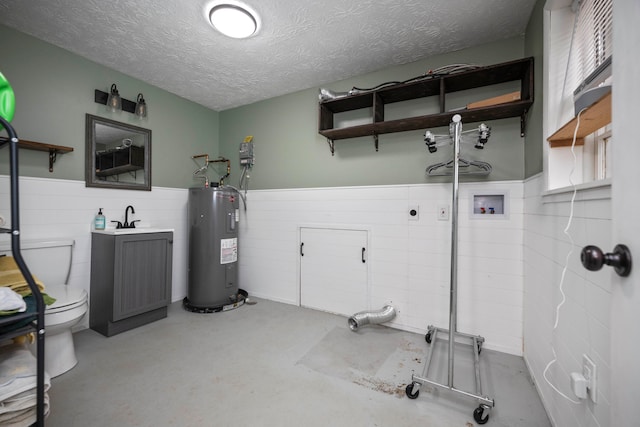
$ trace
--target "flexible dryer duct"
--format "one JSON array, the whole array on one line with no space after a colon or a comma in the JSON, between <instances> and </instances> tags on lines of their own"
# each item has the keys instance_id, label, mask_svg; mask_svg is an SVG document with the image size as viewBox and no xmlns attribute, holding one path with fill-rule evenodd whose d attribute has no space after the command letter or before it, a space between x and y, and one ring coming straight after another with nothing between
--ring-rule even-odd
<instances>
[{"instance_id":1,"label":"flexible dryer duct","mask_svg":"<svg viewBox=\"0 0 640 427\"><path fill-rule=\"evenodd\" d=\"M368 325L369 324L375 324L384 323L392 320L396 315L396 311L394 307L390 305L386 305L381 310L373 311L364 311L356 313L348 319L349 326L352 331L356 331L359 327Z\"/></svg>"}]
</instances>

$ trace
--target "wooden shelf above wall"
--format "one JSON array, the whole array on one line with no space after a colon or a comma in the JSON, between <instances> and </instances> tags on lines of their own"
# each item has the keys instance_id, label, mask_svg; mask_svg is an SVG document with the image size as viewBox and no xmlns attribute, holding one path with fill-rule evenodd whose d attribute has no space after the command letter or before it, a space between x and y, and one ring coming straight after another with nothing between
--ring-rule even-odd
<instances>
[{"instance_id":1,"label":"wooden shelf above wall","mask_svg":"<svg viewBox=\"0 0 640 427\"><path fill-rule=\"evenodd\" d=\"M451 74L438 75L407 83L403 83L329 100L321 101L319 105L319 133L327 138L332 155L334 154L334 141L365 136L373 136L376 150L378 152L378 135L415 130L448 125L453 114L460 114L464 122L475 122L513 117L520 117L522 137L525 133L527 113L534 100L533 58L524 58L516 60ZM446 106L447 94L509 82L519 82L520 86L517 97L512 93L504 95L505 99L493 99L485 100L479 105L473 101L467 108L448 111ZM432 97L438 101L440 109L439 113L391 120L385 120L385 105L405 101ZM372 109L371 123L345 127L334 127L334 114L366 108Z\"/></svg>"},{"instance_id":2,"label":"wooden shelf above wall","mask_svg":"<svg viewBox=\"0 0 640 427\"><path fill-rule=\"evenodd\" d=\"M612 119L611 106L612 94L610 92L586 109L580 116L580 123L576 137L576 145L583 145L585 137L610 123ZM567 123L547 139L551 148L571 146L573 142L573 137L577 122L577 116Z\"/></svg>"},{"instance_id":3,"label":"wooden shelf above wall","mask_svg":"<svg viewBox=\"0 0 640 427\"><path fill-rule=\"evenodd\" d=\"M17 147L31 150L47 152L49 153L49 171L53 173L53 165L55 162L57 155L74 151L72 147L63 146L51 144L42 143L33 141L23 140L19 140ZM0 137L0 147L7 143L9 143L9 139L5 137Z\"/></svg>"}]
</instances>

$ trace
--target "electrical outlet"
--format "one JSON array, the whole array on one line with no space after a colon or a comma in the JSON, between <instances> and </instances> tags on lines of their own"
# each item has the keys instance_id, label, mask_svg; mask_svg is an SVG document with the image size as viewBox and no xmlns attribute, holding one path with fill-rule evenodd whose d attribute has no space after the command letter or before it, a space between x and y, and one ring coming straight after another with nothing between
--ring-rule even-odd
<instances>
[{"instance_id":1,"label":"electrical outlet","mask_svg":"<svg viewBox=\"0 0 640 427\"><path fill-rule=\"evenodd\" d=\"M449 219L449 206L447 205L441 205L443 206L438 206L437 216L438 220L442 220L445 221Z\"/></svg>"},{"instance_id":2,"label":"electrical outlet","mask_svg":"<svg viewBox=\"0 0 640 427\"><path fill-rule=\"evenodd\" d=\"M595 363L585 354L583 354L583 375L587 382L587 392L592 402L597 403L597 369Z\"/></svg>"}]
</instances>

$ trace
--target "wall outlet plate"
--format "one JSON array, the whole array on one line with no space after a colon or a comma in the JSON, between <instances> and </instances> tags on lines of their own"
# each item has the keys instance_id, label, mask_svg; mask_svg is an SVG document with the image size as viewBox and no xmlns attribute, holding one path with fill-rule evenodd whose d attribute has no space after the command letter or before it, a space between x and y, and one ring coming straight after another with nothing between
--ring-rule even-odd
<instances>
[{"instance_id":1,"label":"wall outlet plate","mask_svg":"<svg viewBox=\"0 0 640 427\"><path fill-rule=\"evenodd\" d=\"M592 402L597 403L597 368L595 363L585 354L583 354L583 375L587 382L587 392Z\"/></svg>"}]
</instances>

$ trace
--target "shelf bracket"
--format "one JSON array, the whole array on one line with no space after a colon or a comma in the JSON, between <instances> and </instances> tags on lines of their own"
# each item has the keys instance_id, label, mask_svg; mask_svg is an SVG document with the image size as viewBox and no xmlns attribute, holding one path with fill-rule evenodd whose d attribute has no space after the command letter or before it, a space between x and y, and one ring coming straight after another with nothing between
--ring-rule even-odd
<instances>
[{"instance_id":1,"label":"shelf bracket","mask_svg":"<svg viewBox=\"0 0 640 427\"><path fill-rule=\"evenodd\" d=\"M526 120L526 115L527 111L523 112L520 118L520 129L521 131L520 136L523 137L525 136Z\"/></svg>"},{"instance_id":2,"label":"shelf bracket","mask_svg":"<svg viewBox=\"0 0 640 427\"><path fill-rule=\"evenodd\" d=\"M332 156L334 156L335 152L334 144L334 140L327 138L327 142L329 145Z\"/></svg>"},{"instance_id":3,"label":"shelf bracket","mask_svg":"<svg viewBox=\"0 0 640 427\"><path fill-rule=\"evenodd\" d=\"M49 152L49 172L53 172L53 165L57 158L57 154L62 154L75 151L72 147L68 147L25 140L18 140L18 148L45 152ZM9 142L8 138L0 136L0 147L2 147L5 143Z\"/></svg>"},{"instance_id":4,"label":"shelf bracket","mask_svg":"<svg viewBox=\"0 0 640 427\"><path fill-rule=\"evenodd\" d=\"M49 172L53 172L53 165L55 162L57 158L57 150L50 148L49 151Z\"/></svg>"},{"instance_id":5,"label":"shelf bracket","mask_svg":"<svg viewBox=\"0 0 640 427\"><path fill-rule=\"evenodd\" d=\"M379 150L379 143L378 134L373 134L375 149L377 153Z\"/></svg>"}]
</instances>

